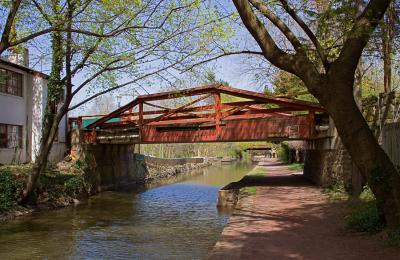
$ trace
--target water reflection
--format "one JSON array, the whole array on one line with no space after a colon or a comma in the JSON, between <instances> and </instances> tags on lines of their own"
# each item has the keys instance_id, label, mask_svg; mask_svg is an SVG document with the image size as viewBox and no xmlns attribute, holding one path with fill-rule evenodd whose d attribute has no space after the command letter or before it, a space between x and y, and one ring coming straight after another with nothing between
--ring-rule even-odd
<instances>
[{"instance_id":1,"label":"water reflection","mask_svg":"<svg viewBox=\"0 0 400 260\"><path fill-rule=\"evenodd\" d=\"M238 180L253 167L246 163L235 163L230 165L221 165L198 171L176 183L150 188L144 191L133 190L122 192L106 192L91 198L86 204L50 212L45 212L17 220L6 224L2 224L0 228L0 259L202 259L216 242L228 217L224 215L218 215L216 207L216 195L219 188L230 182Z\"/></svg>"}]
</instances>

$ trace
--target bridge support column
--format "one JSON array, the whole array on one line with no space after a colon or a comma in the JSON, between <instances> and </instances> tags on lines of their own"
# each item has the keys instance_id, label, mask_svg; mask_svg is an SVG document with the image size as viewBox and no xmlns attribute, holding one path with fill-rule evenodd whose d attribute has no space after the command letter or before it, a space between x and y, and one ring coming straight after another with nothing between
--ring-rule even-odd
<instances>
[{"instance_id":1,"label":"bridge support column","mask_svg":"<svg viewBox=\"0 0 400 260\"><path fill-rule=\"evenodd\" d=\"M109 190L136 183L143 183L147 172L147 168L144 161L137 160L134 151L134 145L122 144L84 144L82 138L82 131L74 130L71 140L71 155L83 163L86 172L90 179L92 185L93 193L99 192L103 190Z\"/></svg>"}]
</instances>

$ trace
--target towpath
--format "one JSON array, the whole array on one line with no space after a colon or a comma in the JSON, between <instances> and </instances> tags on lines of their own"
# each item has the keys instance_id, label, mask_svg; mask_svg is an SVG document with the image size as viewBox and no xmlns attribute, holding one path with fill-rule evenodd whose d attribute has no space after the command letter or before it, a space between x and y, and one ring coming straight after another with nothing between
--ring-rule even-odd
<instances>
[{"instance_id":1,"label":"towpath","mask_svg":"<svg viewBox=\"0 0 400 260\"><path fill-rule=\"evenodd\" d=\"M262 186L257 186L256 193L241 199L216 245L209 255L207 259L275 259L305 259L309 260L318 259L324 260L337 259L343 260L352 259L400 259L400 253L398 249L384 247L382 239L378 234L374 236L347 234L342 230L343 222L344 208L342 204L329 201L320 188L310 185L300 174L289 171L285 166L273 161L263 163L267 172L266 177L261 179Z\"/></svg>"}]
</instances>

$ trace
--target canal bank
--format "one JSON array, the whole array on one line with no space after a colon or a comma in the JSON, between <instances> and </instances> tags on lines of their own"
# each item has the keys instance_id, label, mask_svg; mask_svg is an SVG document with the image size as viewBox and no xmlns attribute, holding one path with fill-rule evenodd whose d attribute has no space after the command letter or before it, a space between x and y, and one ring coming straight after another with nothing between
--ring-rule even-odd
<instances>
[{"instance_id":1,"label":"canal bank","mask_svg":"<svg viewBox=\"0 0 400 260\"><path fill-rule=\"evenodd\" d=\"M216 198L219 189L229 183L239 180L252 169L253 165L243 162L224 165L218 164L193 171L183 176L174 183L137 190L113 191L103 192L92 197L86 203L54 211L42 212L20 218L0 225L0 259L88 259L203 259L216 243L230 215L219 213L216 206Z\"/></svg>"},{"instance_id":2,"label":"canal bank","mask_svg":"<svg viewBox=\"0 0 400 260\"><path fill-rule=\"evenodd\" d=\"M352 234L345 231L343 222L346 209L344 202L332 201L317 187L312 185L298 172L291 171L285 166L276 161L270 161L259 167L265 171L259 170L252 182L242 183L242 191L233 213L224 229L220 238L206 259L272 259L305 259L309 260L332 259L399 259L400 250L395 248L389 248L385 246L382 234L370 235L363 233Z\"/></svg>"}]
</instances>

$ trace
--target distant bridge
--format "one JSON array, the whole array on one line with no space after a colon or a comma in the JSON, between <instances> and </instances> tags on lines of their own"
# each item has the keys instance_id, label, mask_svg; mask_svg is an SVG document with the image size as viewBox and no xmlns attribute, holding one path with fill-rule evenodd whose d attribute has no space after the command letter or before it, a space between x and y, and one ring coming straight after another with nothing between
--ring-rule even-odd
<instances>
[{"instance_id":1,"label":"distant bridge","mask_svg":"<svg viewBox=\"0 0 400 260\"><path fill-rule=\"evenodd\" d=\"M325 131L316 131L328 125L328 117L324 110L319 104L282 97L271 97L261 93L233 88L217 84L212 84L189 89L152 94L139 96L131 102L109 114L101 117L93 118L91 123L85 126L83 122L86 117L78 117L77 122L78 126L85 131L84 140L88 143L108 143L113 144L146 143L186 143L209 142L271 141L294 140L307 140L325 137ZM237 102L223 102L224 95L239 98Z\"/></svg>"}]
</instances>

